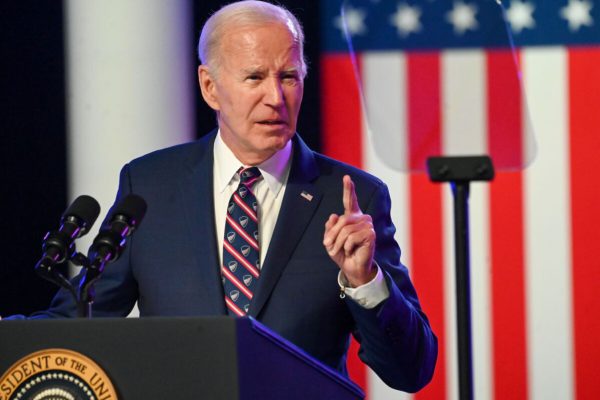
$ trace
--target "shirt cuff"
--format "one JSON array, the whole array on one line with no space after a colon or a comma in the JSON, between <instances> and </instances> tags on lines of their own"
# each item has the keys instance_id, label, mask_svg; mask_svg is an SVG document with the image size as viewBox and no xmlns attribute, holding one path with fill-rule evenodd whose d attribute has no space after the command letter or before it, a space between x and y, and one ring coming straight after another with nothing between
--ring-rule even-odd
<instances>
[{"instance_id":1,"label":"shirt cuff","mask_svg":"<svg viewBox=\"0 0 600 400\"><path fill-rule=\"evenodd\" d=\"M377 272L375 277L369 282L355 288L350 287L349 283L341 271L338 273L338 283L343 293L349 297L364 308L367 309L372 309L389 297L389 290L386 284L381 268L376 264Z\"/></svg>"}]
</instances>

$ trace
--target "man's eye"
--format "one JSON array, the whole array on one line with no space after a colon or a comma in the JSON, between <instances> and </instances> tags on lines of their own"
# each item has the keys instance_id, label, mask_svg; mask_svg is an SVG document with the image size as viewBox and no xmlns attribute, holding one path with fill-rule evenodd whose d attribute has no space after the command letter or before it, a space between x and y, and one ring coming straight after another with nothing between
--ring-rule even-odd
<instances>
[{"instance_id":1,"label":"man's eye","mask_svg":"<svg viewBox=\"0 0 600 400\"><path fill-rule=\"evenodd\" d=\"M245 78L248 80L257 80L261 79L260 75L256 74L251 74L253 75L249 75Z\"/></svg>"},{"instance_id":2,"label":"man's eye","mask_svg":"<svg viewBox=\"0 0 600 400\"><path fill-rule=\"evenodd\" d=\"M294 81L298 80L298 75L294 73L290 73L288 74L284 74L282 77L283 80L289 81L293 80Z\"/></svg>"}]
</instances>

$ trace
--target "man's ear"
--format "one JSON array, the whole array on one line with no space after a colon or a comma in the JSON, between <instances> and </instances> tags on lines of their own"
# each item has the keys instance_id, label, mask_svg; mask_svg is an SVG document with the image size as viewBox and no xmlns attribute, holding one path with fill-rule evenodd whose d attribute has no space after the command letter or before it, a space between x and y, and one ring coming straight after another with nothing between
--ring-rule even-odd
<instances>
[{"instance_id":1,"label":"man's ear","mask_svg":"<svg viewBox=\"0 0 600 400\"><path fill-rule=\"evenodd\" d=\"M206 65L200 65L198 68L198 73L199 85L201 90L202 96L207 104L214 110L216 111L220 110L218 99L216 92L215 82Z\"/></svg>"}]
</instances>

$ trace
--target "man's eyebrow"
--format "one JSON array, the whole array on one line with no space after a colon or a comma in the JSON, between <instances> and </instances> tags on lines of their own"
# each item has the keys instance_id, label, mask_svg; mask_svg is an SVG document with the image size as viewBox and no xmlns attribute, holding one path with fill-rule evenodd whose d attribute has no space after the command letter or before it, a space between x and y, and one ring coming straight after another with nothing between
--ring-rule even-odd
<instances>
[{"instance_id":1,"label":"man's eyebrow","mask_svg":"<svg viewBox=\"0 0 600 400\"><path fill-rule=\"evenodd\" d=\"M265 70L263 68L259 67L248 67L250 68L246 68L242 69L242 73L245 74L250 74L261 73Z\"/></svg>"},{"instance_id":2,"label":"man's eyebrow","mask_svg":"<svg viewBox=\"0 0 600 400\"><path fill-rule=\"evenodd\" d=\"M265 68L260 67L256 66L258 67L252 67L244 68L240 71L243 75L264 74L265 72ZM285 68L278 72L278 74L280 74L299 73L300 69L300 67L296 66L292 66Z\"/></svg>"},{"instance_id":3,"label":"man's eyebrow","mask_svg":"<svg viewBox=\"0 0 600 400\"><path fill-rule=\"evenodd\" d=\"M298 73L300 69L298 66L290 66L292 67L285 68L280 72L284 73Z\"/></svg>"}]
</instances>

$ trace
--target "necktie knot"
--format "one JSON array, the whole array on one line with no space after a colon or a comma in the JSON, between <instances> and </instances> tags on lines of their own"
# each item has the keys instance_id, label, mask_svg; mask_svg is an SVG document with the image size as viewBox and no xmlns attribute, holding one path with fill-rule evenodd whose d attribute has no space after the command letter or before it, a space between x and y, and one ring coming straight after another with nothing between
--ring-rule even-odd
<instances>
[{"instance_id":1,"label":"necktie knot","mask_svg":"<svg viewBox=\"0 0 600 400\"><path fill-rule=\"evenodd\" d=\"M253 184L257 182L261 177L260 170L256 167L250 167L246 168L242 167L238 172L240 179L241 184L242 184L249 188L252 188Z\"/></svg>"}]
</instances>

